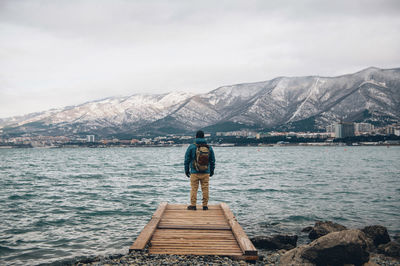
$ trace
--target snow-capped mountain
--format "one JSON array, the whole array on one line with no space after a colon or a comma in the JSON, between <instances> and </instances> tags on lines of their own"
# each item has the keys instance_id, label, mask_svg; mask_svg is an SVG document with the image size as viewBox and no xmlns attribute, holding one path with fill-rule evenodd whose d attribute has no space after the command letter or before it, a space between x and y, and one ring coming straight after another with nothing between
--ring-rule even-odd
<instances>
[{"instance_id":1,"label":"snow-capped mountain","mask_svg":"<svg viewBox=\"0 0 400 266\"><path fill-rule=\"evenodd\" d=\"M92 133L102 135L121 133L131 134L150 133L157 134L190 132L202 128L211 131L221 131L242 128L308 130L322 129L327 125L342 119L350 121L364 121L382 125L400 121L400 69L387 69L369 68L356 73L335 77L320 77L316 76L300 77L279 77L269 81L234 85L220 87L206 94L174 93L151 95L138 94L126 97L114 97L53 110L0 120L0 128L3 127L4 134L11 133L64 134Z\"/></svg>"}]
</instances>

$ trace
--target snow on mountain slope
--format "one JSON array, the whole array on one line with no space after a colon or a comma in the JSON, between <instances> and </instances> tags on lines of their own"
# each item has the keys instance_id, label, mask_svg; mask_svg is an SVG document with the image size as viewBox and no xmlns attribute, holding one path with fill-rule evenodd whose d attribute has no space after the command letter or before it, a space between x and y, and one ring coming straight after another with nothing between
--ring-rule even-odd
<instances>
[{"instance_id":1,"label":"snow on mountain slope","mask_svg":"<svg viewBox=\"0 0 400 266\"><path fill-rule=\"evenodd\" d=\"M399 69L391 70L381 70L374 68L370 68L354 74L331 78L327 77L310 77L288 78L280 78L272 89L267 88L264 94L256 99L250 107L245 112L234 118L236 121L247 122L251 121L254 123L269 127L301 120L316 116L318 126L323 127L330 123L343 119L350 118L352 114L368 110L373 114L388 115L395 121L400 118L399 98L400 94L400 73ZM330 117L329 121L320 117Z\"/></svg>"},{"instance_id":2,"label":"snow on mountain slope","mask_svg":"<svg viewBox=\"0 0 400 266\"><path fill-rule=\"evenodd\" d=\"M145 133L149 131L162 132L177 130L184 131L191 131L201 128L228 122L268 129L290 124L309 119L313 119L316 128L322 128L329 124L342 119L353 121L367 121L379 124L391 123L400 120L400 69L387 69L369 68L356 73L335 77L319 77L315 76L301 77L280 77L268 81L224 86L204 94L197 95L188 93L176 92L155 95L143 94L137 94L125 97L114 97L85 103L77 106L71 106L13 118L1 119L0 124L8 127L7 132L34 132L39 129L40 134L74 134L78 132L106 132L110 134L121 132L138 132Z\"/></svg>"},{"instance_id":3,"label":"snow on mountain slope","mask_svg":"<svg viewBox=\"0 0 400 266\"><path fill-rule=\"evenodd\" d=\"M46 124L73 123L88 123L96 124L107 123L111 125L120 125L127 122L132 123L143 121L153 121L161 118L174 111L174 106L187 99L193 96L193 94L187 93L173 92L173 93L157 95L148 95L138 94L126 97L114 97L86 103L76 106L68 107L60 109L43 112L35 116L28 117L17 122L17 125L23 125L29 123L41 121ZM9 126L15 124L14 120L10 120Z\"/></svg>"}]
</instances>

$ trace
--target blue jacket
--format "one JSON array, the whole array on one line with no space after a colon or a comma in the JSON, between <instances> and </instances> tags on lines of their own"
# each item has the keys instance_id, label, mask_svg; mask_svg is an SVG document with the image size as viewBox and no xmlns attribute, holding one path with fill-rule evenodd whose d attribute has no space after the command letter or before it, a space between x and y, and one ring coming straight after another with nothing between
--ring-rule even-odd
<instances>
[{"instance_id":1,"label":"blue jacket","mask_svg":"<svg viewBox=\"0 0 400 266\"><path fill-rule=\"evenodd\" d=\"M190 173L199 173L199 172L195 170L192 163L195 159L197 146L195 144L191 144L187 149L185 155L184 165L185 169L185 173L189 171L189 166L190 168ZM209 146L210 148L209 161L209 168L204 172L200 172L203 173L207 173L214 172L215 166L215 156L213 150L211 146ZM206 144L206 140L203 138L196 138L195 141L196 144Z\"/></svg>"}]
</instances>

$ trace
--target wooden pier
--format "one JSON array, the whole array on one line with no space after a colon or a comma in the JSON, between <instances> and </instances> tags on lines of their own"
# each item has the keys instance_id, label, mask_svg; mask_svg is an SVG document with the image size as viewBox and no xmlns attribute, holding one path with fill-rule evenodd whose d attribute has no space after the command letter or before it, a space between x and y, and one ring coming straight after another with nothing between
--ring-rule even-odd
<instances>
[{"instance_id":1,"label":"wooden pier","mask_svg":"<svg viewBox=\"0 0 400 266\"><path fill-rule=\"evenodd\" d=\"M136 250L144 250L147 245L149 254L201 255L214 255L227 256L238 259L253 260L258 260L257 251L237 221L227 204L223 203L216 205L209 205L209 210L203 211L202 206L198 205L196 211L186 209L188 205L178 204L169 204L163 201L154 213L150 222L146 225L129 250L130 252Z\"/></svg>"}]
</instances>

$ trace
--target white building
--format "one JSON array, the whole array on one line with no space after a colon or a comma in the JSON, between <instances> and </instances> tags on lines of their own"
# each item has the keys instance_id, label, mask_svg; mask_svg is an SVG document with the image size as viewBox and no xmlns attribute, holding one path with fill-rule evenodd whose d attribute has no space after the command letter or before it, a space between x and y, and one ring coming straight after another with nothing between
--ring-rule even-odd
<instances>
[{"instance_id":1,"label":"white building","mask_svg":"<svg viewBox=\"0 0 400 266\"><path fill-rule=\"evenodd\" d=\"M86 141L89 142L95 142L95 135L87 135Z\"/></svg>"},{"instance_id":2,"label":"white building","mask_svg":"<svg viewBox=\"0 0 400 266\"><path fill-rule=\"evenodd\" d=\"M246 130L240 130L238 131L234 131L222 132L218 132L217 131L216 136L228 136L245 137L256 137L257 133L257 132Z\"/></svg>"},{"instance_id":3,"label":"white building","mask_svg":"<svg viewBox=\"0 0 400 266\"><path fill-rule=\"evenodd\" d=\"M326 132L333 133L335 132L335 124L330 124L332 125L328 125L326 128Z\"/></svg>"},{"instance_id":4,"label":"white building","mask_svg":"<svg viewBox=\"0 0 400 266\"><path fill-rule=\"evenodd\" d=\"M369 123L356 123L355 122L354 127L355 132L370 132L374 130L374 125L373 125Z\"/></svg>"}]
</instances>

